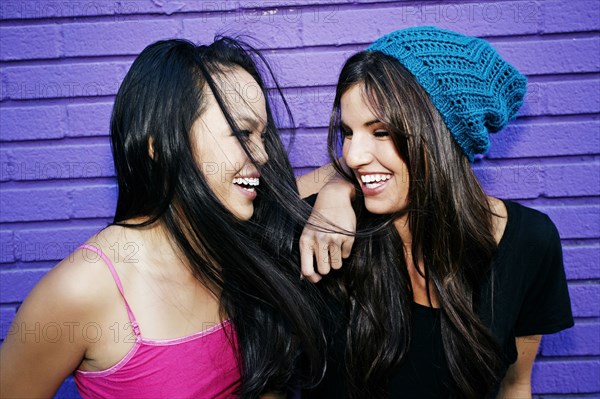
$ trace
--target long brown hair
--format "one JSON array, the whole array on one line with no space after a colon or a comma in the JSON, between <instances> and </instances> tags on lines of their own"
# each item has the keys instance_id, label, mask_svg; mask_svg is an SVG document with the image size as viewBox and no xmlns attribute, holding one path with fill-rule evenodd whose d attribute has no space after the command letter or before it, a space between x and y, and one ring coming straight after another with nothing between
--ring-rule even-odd
<instances>
[{"instance_id":1,"label":"long brown hair","mask_svg":"<svg viewBox=\"0 0 600 399\"><path fill-rule=\"evenodd\" d=\"M374 114L386 125L399 154L406 163L410 178L408 204L401 212L407 216L412 237L411 250L413 264L423 263L427 292L431 289L440 300L441 328L445 354L452 377L453 396L464 398L480 398L488 394L498 380L501 367L499 345L477 315L477 300L480 287L489 270L497 246L493 235L491 210L485 194L473 173L468 160L454 140L427 94L412 75L395 59L379 52L360 52L349 59L343 68L338 82L330 124L328 143L331 157L336 160L341 146L341 128L340 101L343 94L357 83L363 85L363 93ZM368 213L357 189L358 233L350 263L344 269L339 292L346 299L348 323L346 334L346 369L352 397L381 397L386 395L386 382L405 357L410 344L412 291L402 239L391 222L397 215L376 216ZM355 183L338 164L339 172ZM365 229L372 233L364 236Z\"/></svg>"}]
</instances>

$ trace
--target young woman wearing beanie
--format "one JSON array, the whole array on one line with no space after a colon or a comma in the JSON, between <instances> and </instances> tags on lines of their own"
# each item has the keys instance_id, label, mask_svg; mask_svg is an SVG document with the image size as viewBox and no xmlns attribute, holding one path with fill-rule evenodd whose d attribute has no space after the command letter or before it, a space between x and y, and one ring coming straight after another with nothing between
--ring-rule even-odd
<instances>
[{"instance_id":1,"label":"young woman wearing beanie","mask_svg":"<svg viewBox=\"0 0 600 399\"><path fill-rule=\"evenodd\" d=\"M354 238L307 226L301 239L302 269L304 276L320 285L332 306L330 364L326 378L318 389L307 393L307 397L396 398L522 398L531 397L530 376L541 335L554 333L573 325L558 231L546 215L513 202L486 196L471 169L470 160L489 149L489 133L501 130L515 115L523 101L527 79L500 57L486 41L433 27L417 27L389 33L346 61L339 78L330 124L329 149L334 163L340 151L345 165L335 162L341 176L349 183L333 182L320 192L315 208L336 226L359 231ZM353 210L341 202L353 195Z\"/></svg>"},{"instance_id":2,"label":"young woman wearing beanie","mask_svg":"<svg viewBox=\"0 0 600 399\"><path fill-rule=\"evenodd\" d=\"M83 398L255 398L265 394L284 393L291 383L308 383L322 376L325 339L311 299L313 284L300 282L297 269L299 258L293 244L294 229L302 208L292 170L279 137L259 67L259 54L235 40L222 38L205 47L182 40L161 41L148 46L133 63L116 96L111 123L112 147L119 190L115 221L45 275L22 304L0 352L1 398L52 397L65 378L72 373ZM306 375L296 373L299 360L308 367Z\"/></svg>"}]
</instances>

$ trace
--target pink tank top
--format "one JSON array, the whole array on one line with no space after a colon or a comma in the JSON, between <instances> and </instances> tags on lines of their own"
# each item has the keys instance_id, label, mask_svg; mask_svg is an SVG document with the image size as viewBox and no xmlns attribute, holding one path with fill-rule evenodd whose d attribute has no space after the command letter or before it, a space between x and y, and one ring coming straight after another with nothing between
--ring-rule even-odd
<instances>
[{"instance_id":1,"label":"pink tank top","mask_svg":"<svg viewBox=\"0 0 600 399\"><path fill-rule=\"evenodd\" d=\"M111 368L101 371L75 371L74 378L82 398L196 398L235 398L234 391L240 384L240 374L235 357L234 349L228 337L232 337L235 345L235 332L231 323L227 321L215 325L208 329L182 338L157 340L143 338L133 313L125 297L122 284L112 263L99 249L90 245L80 246L97 253L106 263L123 298L135 336L135 343L126 356Z\"/></svg>"}]
</instances>

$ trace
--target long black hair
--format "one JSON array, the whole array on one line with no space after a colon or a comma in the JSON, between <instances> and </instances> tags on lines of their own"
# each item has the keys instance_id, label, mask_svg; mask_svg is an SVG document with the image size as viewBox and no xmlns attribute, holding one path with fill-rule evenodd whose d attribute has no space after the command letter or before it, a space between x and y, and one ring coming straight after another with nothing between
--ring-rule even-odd
<instances>
[{"instance_id":1,"label":"long black hair","mask_svg":"<svg viewBox=\"0 0 600 399\"><path fill-rule=\"evenodd\" d=\"M265 68L275 92L282 94L269 66L257 51L238 40L223 37L208 46L197 46L186 40L159 41L147 47L134 61L120 88L115 101L111 123L112 147L119 191L114 224L135 228L156 223L162 224L196 278L219 298L221 315L232 320L237 337L238 361L242 377L239 393L242 397L256 397L263 392L281 390L290 384L298 361L303 360L306 374L295 376L302 383L315 383L321 375L324 365L324 338L318 319L310 283L300 283L297 251L293 243L296 222L306 218L306 207L299 199L292 169L277 131L273 113L267 100L267 120L263 140L269 160L264 164L255 161L253 149L230 111L235 104L228 104L218 78L239 67L252 76L266 98L268 93L257 62ZM250 221L240 221L220 202L210 188L193 152L192 124L204 113L208 94L213 95L238 141L261 173L261 182ZM146 218L142 224L132 224L129 220L139 217ZM283 98L287 116L291 119L289 108Z\"/></svg>"},{"instance_id":2,"label":"long black hair","mask_svg":"<svg viewBox=\"0 0 600 399\"><path fill-rule=\"evenodd\" d=\"M497 247L492 230L493 214L485 194L473 173L468 160L450 134L441 116L413 75L395 59L380 52L359 52L346 62L339 77L330 124L328 143L330 155L340 173L356 185L355 178L345 173L337 162L342 139L340 105L342 95L355 85L362 85L362 92L373 113L386 125L399 155L406 164L410 176L407 207L395 215L373 215L366 211L358 188L357 208L358 232L350 262L343 270L340 291L347 305L346 369L353 397L386 397L386 384L395 368L402 364L410 344L413 293L407 263L425 266L418 272L424 277L430 304L430 290L438 297L441 308L441 329L445 355L453 379L452 390L454 396L462 398L483 398L498 381L501 366L499 345L477 315L479 289L489 270ZM406 259L403 241L392 222L399 215L406 215L412 238L410 249L411 259Z\"/></svg>"}]
</instances>

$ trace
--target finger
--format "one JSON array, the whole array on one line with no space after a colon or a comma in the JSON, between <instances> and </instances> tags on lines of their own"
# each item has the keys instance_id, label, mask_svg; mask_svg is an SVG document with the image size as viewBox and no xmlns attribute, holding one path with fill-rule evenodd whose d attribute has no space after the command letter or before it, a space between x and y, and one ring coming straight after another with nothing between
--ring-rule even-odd
<instances>
[{"instance_id":1,"label":"finger","mask_svg":"<svg viewBox=\"0 0 600 399\"><path fill-rule=\"evenodd\" d=\"M329 273L331 269L329 255L329 244L321 244L317 246L318 251L316 254L317 265L317 269L320 275L325 275Z\"/></svg>"},{"instance_id":2,"label":"finger","mask_svg":"<svg viewBox=\"0 0 600 399\"><path fill-rule=\"evenodd\" d=\"M344 241L342 242L341 249L341 254L342 258L346 259L350 257L351 252L354 242L354 237L345 237Z\"/></svg>"},{"instance_id":3,"label":"finger","mask_svg":"<svg viewBox=\"0 0 600 399\"><path fill-rule=\"evenodd\" d=\"M303 238L304 237L304 233L300 240L300 255L301 273L306 277L314 273L313 261L314 257L314 243L310 243L306 242Z\"/></svg>"},{"instance_id":4,"label":"finger","mask_svg":"<svg viewBox=\"0 0 600 399\"><path fill-rule=\"evenodd\" d=\"M330 264L332 269L339 270L342 266L341 248L340 248L339 244L330 244L329 249Z\"/></svg>"},{"instance_id":5,"label":"finger","mask_svg":"<svg viewBox=\"0 0 600 399\"><path fill-rule=\"evenodd\" d=\"M308 244L303 240L301 238L300 245L301 269L301 273L305 278L313 283L317 283L321 278L314 270L314 252L315 244Z\"/></svg>"}]
</instances>

